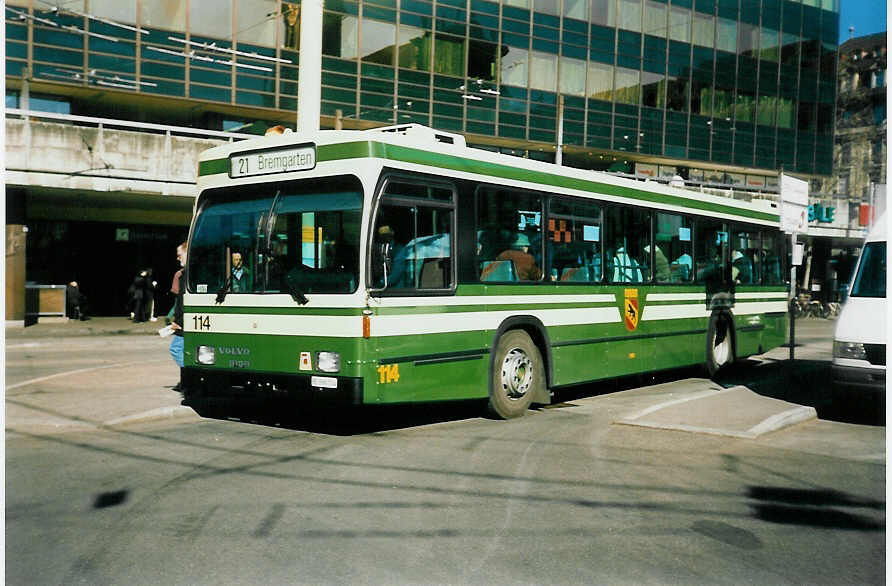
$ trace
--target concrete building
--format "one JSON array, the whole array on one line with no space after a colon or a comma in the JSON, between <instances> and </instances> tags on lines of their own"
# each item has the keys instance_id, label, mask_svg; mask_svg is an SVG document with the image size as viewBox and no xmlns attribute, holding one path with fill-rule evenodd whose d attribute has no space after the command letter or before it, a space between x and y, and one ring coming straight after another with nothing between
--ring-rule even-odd
<instances>
[{"instance_id":1,"label":"concrete building","mask_svg":"<svg viewBox=\"0 0 892 586\"><path fill-rule=\"evenodd\" d=\"M886 58L887 36L885 32L847 40L839 47L838 89L834 151L834 171L832 176L813 181L812 214L806 269L802 274L801 286L823 298L833 297L835 293L827 290L828 286L845 286L849 279L864 232L878 215L886 209L887 123Z\"/></svg>"},{"instance_id":2,"label":"concrete building","mask_svg":"<svg viewBox=\"0 0 892 586\"><path fill-rule=\"evenodd\" d=\"M327 0L323 20L321 126L359 128L412 121L465 134L470 145L550 161L560 152L563 164L667 179L681 174L690 187L744 197L776 191L778 169L817 181L832 175L834 114L839 14L837 0ZM23 281L47 284L78 280L98 314L123 314L126 288L137 270L152 266L164 291L176 266L173 249L187 232L197 151L278 124L295 127L300 43L300 4L279 0L78 0L58 5L40 0L8 0L6 5L7 159L7 240L27 227Z\"/></svg>"}]
</instances>

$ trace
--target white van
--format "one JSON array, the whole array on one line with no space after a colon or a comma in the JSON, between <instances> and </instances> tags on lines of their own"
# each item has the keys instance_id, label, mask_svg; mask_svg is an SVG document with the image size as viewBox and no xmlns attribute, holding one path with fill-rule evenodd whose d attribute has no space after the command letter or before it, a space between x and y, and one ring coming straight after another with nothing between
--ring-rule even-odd
<instances>
[{"instance_id":1,"label":"white van","mask_svg":"<svg viewBox=\"0 0 892 586\"><path fill-rule=\"evenodd\" d=\"M838 318L834 337L832 374L834 385L834 401L851 403L851 393L884 393L886 376L886 247L887 243L885 213L875 224L868 235L858 260L848 297Z\"/></svg>"}]
</instances>

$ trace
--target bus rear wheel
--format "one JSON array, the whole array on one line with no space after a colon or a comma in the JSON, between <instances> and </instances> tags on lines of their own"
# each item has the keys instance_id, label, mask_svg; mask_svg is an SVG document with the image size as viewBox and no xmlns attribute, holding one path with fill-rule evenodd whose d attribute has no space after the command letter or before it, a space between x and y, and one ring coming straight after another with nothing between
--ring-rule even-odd
<instances>
[{"instance_id":1,"label":"bus rear wheel","mask_svg":"<svg viewBox=\"0 0 892 586\"><path fill-rule=\"evenodd\" d=\"M535 397L543 389L545 382L543 361L540 352L527 333L521 330L512 330L500 337L495 348L490 384L489 410L492 415L505 419L520 417L526 412Z\"/></svg>"},{"instance_id":2,"label":"bus rear wheel","mask_svg":"<svg viewBox=\"0 0 892 586\"><path fill-rule=\"evenodd\" d=\"M709 377L715 377L722 367L735 361L735 351L733 341L733 322L726 313L715 313L710 317L706 340L706 367Z\"/></svg>"}]
</instances>

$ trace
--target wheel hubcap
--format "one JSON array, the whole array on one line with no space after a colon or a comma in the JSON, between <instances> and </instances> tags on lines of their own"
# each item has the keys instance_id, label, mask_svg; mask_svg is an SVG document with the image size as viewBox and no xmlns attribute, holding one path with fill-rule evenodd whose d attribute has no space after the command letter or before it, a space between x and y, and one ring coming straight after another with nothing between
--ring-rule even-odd
<instances>
[{"instance_id":1,"label":"wheel hubcap","mask_svg":"<svg viewBox=\"0 0 892 586\"><path fill-rule=\"evenodd\" d=\"M502 364L501 373L501 382L503 390L509 398L516 399L523 397L531 386L533 375L532 362L523 350L516 348L507 353Z\"/></svg>"}]
</instances>

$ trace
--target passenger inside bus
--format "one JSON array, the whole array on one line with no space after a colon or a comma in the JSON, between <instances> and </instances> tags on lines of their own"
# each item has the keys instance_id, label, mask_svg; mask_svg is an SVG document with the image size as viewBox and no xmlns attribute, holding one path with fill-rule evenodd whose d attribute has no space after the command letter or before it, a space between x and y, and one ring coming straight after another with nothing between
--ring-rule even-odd
<instances>
[{"instance_id":1,"label":"passenger inside bus","mask_svg":"<svg viewBox=\"0 0 892 586\"><path fill-rule=\"evenodd\" d=\"M753 264L751 259L746 256L739 250L732 251L732 278L736 284L752 284L753 280Z\"/></svg>"},{"instance_id":2,"label":"passenger inside bus","mask_svg":"<svg viewBox=\"0 0 892 586\"><path fill-rule=\"evenodd\" d=\"M518 280L535 281L541 279L542 275L542 271L537 264L535 258L530 252L530 239L528 235L522 232L519 232L514 235L513 240L509 248L501 252L496 258L497 261L512 261Z\"/></svg>"}]
</instances>

